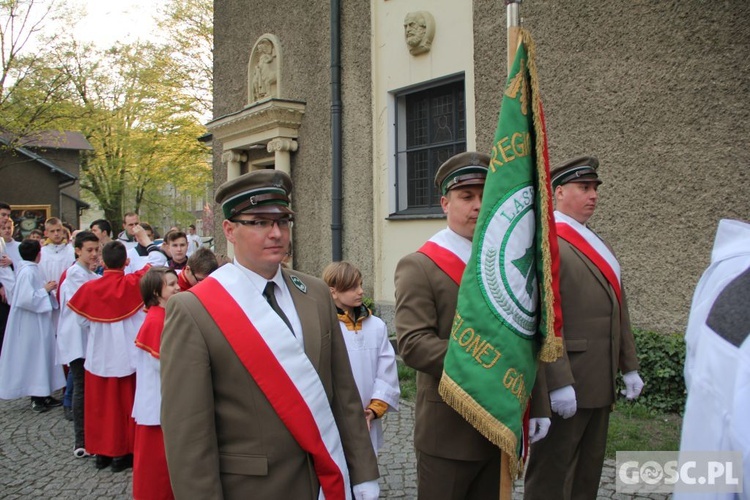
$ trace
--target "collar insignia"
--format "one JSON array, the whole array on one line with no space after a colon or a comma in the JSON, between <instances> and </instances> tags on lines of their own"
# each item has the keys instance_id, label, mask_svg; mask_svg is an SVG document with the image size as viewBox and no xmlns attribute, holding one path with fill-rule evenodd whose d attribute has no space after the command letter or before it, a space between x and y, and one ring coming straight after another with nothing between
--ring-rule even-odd
<instances>
[{"instance_id":1,"label":"collar insignia","mask_svg":"<svg viewBox=\"0 0 750 500\"><path fill-rule=\"evenodd\" d=\"M307 288L305 284L296 276L291 274L290 278L291 282L303 293L307 293Z\"/></svg>"}]
</instances>

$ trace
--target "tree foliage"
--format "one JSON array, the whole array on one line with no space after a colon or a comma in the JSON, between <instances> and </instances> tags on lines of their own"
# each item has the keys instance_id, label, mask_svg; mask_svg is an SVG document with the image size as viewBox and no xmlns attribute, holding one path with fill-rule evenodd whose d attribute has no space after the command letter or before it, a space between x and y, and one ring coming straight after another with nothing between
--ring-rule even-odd
<instances>
[{"instance_id":1,"label":"tree foliage","mask_svg":"<svg viewBox=\"0 0 750 500\"><path fill-rule=\"evenodd\" d=\"M118 44L105 51L75 40L72 28L45 39L40 38L44 22L56 16L50 0L0 0L0 47L2 51L0 74L0 127L18 137L43 129L80 130L95 150L82 158L80 185L104 212L106 218L117 223L125 211L146 212L154 224L163 221L170 225L184 217L184 221L194 221L194 216L185 211L192 196L201 199L211 181L209 154L206 147L196 140L206 132L200 120L210 111L212 24L212 3L208 0L172 0L163 14L162 26L166 27L168 41L160 44L145 42ZM28 51L28 45L36 36L38 50Z\"/></svg>"},{"instance_id":2,"label":"tree foliage","mask_svg":"<svg viewBox=\"0 0 750 500\"><path fill-rule=\"evenodd\" d=\"M0 128L4 133L12 132L12 139L21 138L30 132L44 127L54 120L57 113L56 104L63 100L66 83L64 75L55 72L47 50L38 50L35 46L45 47L55 38L44 35L45 26L60 18L60 10L54 2L49 0L0 0Z\"/></svg>"},{"instance_id":3,"label":"tree foliage","mask_svg":"<svg viewBox=\"0 0 750 500\"><path fill-rule=\"evenodd\" d=\"M161 29L167 34L168 40L167 44L172 50L172 56L177 65L176 69L188 86L186 90L193 99L195 110L200 116L209 117L212 111L213 53L213 0L171 0L167 5L158 24Z\"/></svg>"}]
</instances>

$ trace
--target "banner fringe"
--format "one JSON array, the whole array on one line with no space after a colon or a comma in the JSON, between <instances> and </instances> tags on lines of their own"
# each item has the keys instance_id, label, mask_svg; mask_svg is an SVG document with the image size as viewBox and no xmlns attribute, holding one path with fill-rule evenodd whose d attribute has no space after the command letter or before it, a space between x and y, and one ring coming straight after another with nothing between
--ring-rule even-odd
<instances>
[{"instance_id":1,"label":"banner fringe","mask_svg":"<svg viewBox=\"0 0 750 500\"><path fill-rule=\"evenodd\" d=\"M553 336L551 337L547 336L545 339L541 347L539 354L539 359L544 362L550 363L555 361L563 355L563 343L562 338Z\"/></svg>"},{"instance_id":2,"label":"banner fringe","mask_svg":"<svg viewBox=\"0 0 750 500\"><path fill-rule=\"evenodd\" d=\"M541 285L548 300L543 301L545 323L542 327L543 335L543 340L540 353L540 359L545 362L552 362L561 357L563 352L562 339L555 335L555 321L554 298L552 270L552 257L549 243L551 230L550 221L547 217L542 217L540 221L542 236L543 281ZM535 46L530 34L526 29L520 29L521 42L526 46L527 56L527 67L530 77L531 103L535 136L536 174L539 186L548 186L550 182L548 176L548 167L545 163L544 147L546 141L544 128L541 119L541 101L535 59ZM551 197L545 196L539 196L541 203L540 213L545 214L551 213Z\"/></svg>"},{"instance_id":3,"label":"banner fringe","mask_svg":"<svg viewBox=\"0 0 750 500\"><path fill-rule=\"evenodd\" d=\"M517 441L513 432L501 422L495 418L480 405L454 381L444 371L439 384L439 393L444 400L448 404L473 426L478 431L491 442L497 446L508 456L510 473L512 478L520 478L523 470L521 461L518 456Z\"/></svg>"}]
</instances>

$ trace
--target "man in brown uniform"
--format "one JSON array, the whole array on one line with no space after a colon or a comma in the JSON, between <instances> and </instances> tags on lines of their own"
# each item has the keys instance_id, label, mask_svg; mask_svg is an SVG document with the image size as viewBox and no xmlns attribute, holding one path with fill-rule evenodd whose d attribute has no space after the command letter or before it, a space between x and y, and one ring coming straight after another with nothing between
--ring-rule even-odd
<instances>
[{"instance_id":1,"label":"man in brown uniform","mask_svg":"<svg viewBox=\"0 0 750 500\"><path fill-rule=\"evenodd\" d=\"M395 273L396 299L395 325L397 332L399 353L406 364L418 370L414 442L417 454L418 495L420 500L499 498L501 451L440 398L438 388L457 303L460 278L471 253L473 237L481 205L484 184L490 159L489 155L473 152L465 152L451 157L438 170L435 181L442 194L441 205L447 217L447 227L436 234L418 251L401 258ZM541 439L547 431L549 418L532 419L532 440Z\"/></svg>"},{"instance_id":2,"label":"man in brown uniform","mask_svg":"<svg viewBox=\"0 0 750 500\"><path fill-rule=\"evenodd\" d=\"M596 499L603 464L609 417L615 398L615 383L618 370L623 373L627 399L635 399L644 385L637 372L638 364L625 295L621 284L619 264L610 247L585 225L596 208L600 181L597 174L598 160L592 157L582 157L571 160L552 170L550 176L556 204L555 216L560 254L560 292L562 304L565 355L556 362L544 365L552 412L552 424L546 439L531 446L529 462L525 480L525 499Z\"/></svg>"},{"instance_id":3,"label":"man in brown uniform","mask_svg":"<svg viewBox=\"0 0 750 500\"><path fill-rule=\"evenodd\" d=\"M279 266L288 251L293 213L288 204L292 186L289 176L277 170L258 170L220 185L215 196L224 213L223 232L235 248L235 263L226 264L186 292L175 295L168 303L161 347L162 405L161 418L171 482L177 499L318 499L321 492L328 498L351 498L369 500L378 498L378 469L336 313L327 285L319 279Z\"/></svg>"}]
</instances>

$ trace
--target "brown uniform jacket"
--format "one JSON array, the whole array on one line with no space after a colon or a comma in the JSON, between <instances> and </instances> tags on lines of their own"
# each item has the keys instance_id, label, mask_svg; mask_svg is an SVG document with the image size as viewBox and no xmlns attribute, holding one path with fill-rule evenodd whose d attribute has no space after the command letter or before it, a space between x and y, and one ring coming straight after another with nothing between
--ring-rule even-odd
<instances>
[{"instance_id":1,"label":"brown uniform jacket","mask_svg":"<svg viewBox=\"0 0 750 500\"><path fill-rule=\"evenodd\" d=\"M398 263L395 274L396 301L395 322L399 354L407 365L417 370L417 394L414 437L416 449L433 456L462 460L484 460L500 454L499 449L483 436L453 409L444 402L438 392L438 388L458 298L458 285L424 254L414 253L406 256Z\"/></svg>"},{"instance_id":2,"label":"brown uniform jacket","mask_svg":"<svg viewBox=\"0 0 750 500\"><path fill-rule=\"evenodd\" d=\"M286 428L201 303L192 293L181 293L169 299L161 346L162 406L161 418L171 482L176 499L216 499L277 498L318 499L319 484L310 459ZM322 381L339 430L353 485L378 478L377 463L363 416L359 394L353 378L345 345L328 287L320 279L294 272L308 288L305 294L290 282L288 271L282 270L302 325L305 351Z\"/></svg>"},{"instance_id":3,"label":"brown uniform jacket","mask_svg":"<svg viewBox=\"0 0 750 500\"><path fill-rule=\"evenodd\" d=\"M550 364L545 364L547 389L551 391L573 383L579 408L600 408L613 404L615 400L615 383L618 369L623 373L639 369L625 294L622 288L622 307L618 302L614 291L598 268L582 253L562 238L558 238L560 254L560 291L562 306L565 353L563 357Z\"/></svg>"}]
</instances>

